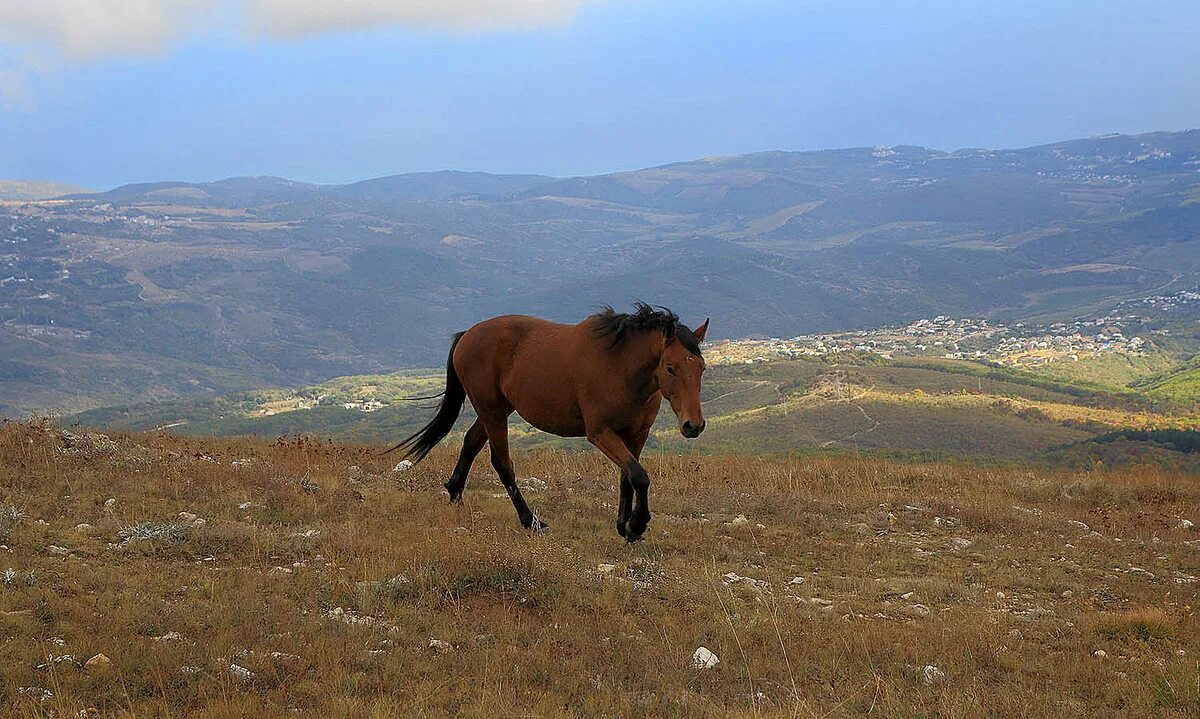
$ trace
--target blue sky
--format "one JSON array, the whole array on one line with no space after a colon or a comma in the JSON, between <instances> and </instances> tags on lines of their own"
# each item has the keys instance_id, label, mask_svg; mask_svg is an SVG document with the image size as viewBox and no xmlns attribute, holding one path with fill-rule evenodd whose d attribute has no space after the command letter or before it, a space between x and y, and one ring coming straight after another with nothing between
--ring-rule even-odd
<instances>
[{"instance_id":1,"label":"blue sky","mask_svg":"<svg viewBox=\"0 0 1200 719\"><path fill-rule=\"evenodd\" d=\"M568 175L597 173L702 157L765 150L915 143L938 148L1022 146L1096 134L1200 127L1200 7L1194 2L940 2L580 0L448 0L440 14L428 2L345 0L352 14L327 16L318 0L194 0L186 17L162 15L165 0L124 0L128 18L108 16L123 0L84 0L94 14L83 18L60 0L43 0L35 12L26 0L0 0L0 177L51 179L103 189L124 182L268 174L319 182L339 182L401 172L449 168Z\"/></svg>"}]
</instances>

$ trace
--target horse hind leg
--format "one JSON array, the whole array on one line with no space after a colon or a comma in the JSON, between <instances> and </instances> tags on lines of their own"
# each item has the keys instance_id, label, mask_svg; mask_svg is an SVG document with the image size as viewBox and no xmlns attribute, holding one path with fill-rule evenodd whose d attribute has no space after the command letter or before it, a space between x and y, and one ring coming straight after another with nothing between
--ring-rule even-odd
<instances>
[{"instance_id":1,"label":"horse hind leg","mask_svg":"<svg viewBox=\"0 0 1200 719\"><path fill-rule=\"evenodd\" d=\"M488 441L491 446L491 458L493 466L499 477L515 508L522 526L532 531L539 532L549 530L549 525L537 518L526 502L516 482L515 473L509 450L508 438L507 413L497 419L493 418L483 419Z\"/></svg>"},{"instance_id":2,"label":"horse hind leg","mask_svg":"<svg viewBox=\"0 0 1200 719\"><path fill-rule=\"evenodd\" d=\"M477 419L467 431L456 465L448 482L444 485L448 493L451 502L460 502L472 464L488 439L483 424Z\"/></svg>"}]
</instances>

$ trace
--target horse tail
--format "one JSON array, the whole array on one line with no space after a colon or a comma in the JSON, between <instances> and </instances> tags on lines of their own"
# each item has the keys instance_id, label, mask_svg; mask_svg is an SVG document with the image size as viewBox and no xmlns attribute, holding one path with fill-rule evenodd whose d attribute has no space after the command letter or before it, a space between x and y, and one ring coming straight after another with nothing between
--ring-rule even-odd
<instances>
[{"instance_id":1,"label":"horse tail","mask_svg":"<svg viewBox=\"0 0 1200 719\"><path fill-rule=\"evenodd\" d=\"M436 415L422 428L414 434L388 450L384 454L400 449L405 449L404 457L419 462L443 439L449 434L461 412L466 396L465 390L454 368L454 351L464 332L456 333L451 344L447 364L446 388L441 396Z\"/></svg>"}]
</instances>

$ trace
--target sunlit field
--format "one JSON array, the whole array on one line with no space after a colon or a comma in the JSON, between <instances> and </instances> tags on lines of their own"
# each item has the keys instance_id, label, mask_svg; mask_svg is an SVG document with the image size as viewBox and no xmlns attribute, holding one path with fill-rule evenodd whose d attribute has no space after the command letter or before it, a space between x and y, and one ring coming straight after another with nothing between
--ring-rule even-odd
<instances>
[{"instance_id":1,"label":"sunlit field","mask_svg":"<svg viewBox=\"0 0 1200 719\"><path fill-rule=\"evenodd\" d=\"M0 691L5 717L226 717L716 717L1192 717L1200 715L1200 530L1200 481L1162 468L1079 473L959 464L906 464L841 455L796 458L647 454L653 520L643 542L627 546L614 532L617 472L598 454L536 449L513 457L528 501L553 530L538 536L522 530L485 457L477 462L462 506L449 505L442 487L456 454L449 442L422 464L400 472L374 446L183 437L162 434L100 435L30 423L6 423L0 430ZM703 646L720 661L704 669L693 659Z\"/></svg>"}]
</instances>

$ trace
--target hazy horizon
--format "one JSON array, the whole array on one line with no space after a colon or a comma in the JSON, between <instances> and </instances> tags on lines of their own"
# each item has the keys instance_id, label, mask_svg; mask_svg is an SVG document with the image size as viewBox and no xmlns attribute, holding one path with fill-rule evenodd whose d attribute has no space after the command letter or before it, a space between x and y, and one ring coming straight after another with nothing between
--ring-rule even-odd
<instances>
[{"instance_id":1,"label":"hazy horizon","mask_svg":"<svg viewBox=\"0 0 1200 719\"><path fill-rule=\"evenodd\" d=\"M978 145L949 148L922 146L905 143L793 149L783 148L767 148L729 155L708 155L670 160L654 165L643 165L615 168L594 173L574 175L560 175L537 171L517 172L494 172L472 168L452 167L418 170L404 170L365 177L351 178L343 181L329 182L259 173L198 178L168 177L139 179L103 187L86 187L88 191L102 192L124 186L176 182L192 184L203 184L241 178L272 178L305 184L335 186L352 184L390 176L432 174L447 172L542 176L554 179L566 179L572 177L587 177L632 172L700 160L775 152L795 152L799 153L849 150L880 147L921 147L928 150L951 153L972 150L1017 150L1065 141L1118 136L1136 136L1145 134L1162 133L1194 132L1200 128L1158 128L1135 132L1119 132L1105 133L1083 137L1066 137L1025 146L988 146ZM36 177L1 177L0 181L49 182L59 182L58 178Z\"/></svg>"},{"instance_id":2,"label":"hazy horizon","mask_svg":"<svg viewBox=\"0 0 1200 719\"><path fill-rule=\"evenodd\" d=\"M718 3L546 0L520 3L468 0L433 9L419 3L348 2L336 7L264 0L168 2L149 0L116 11L106 0L33 5L0 0L0 136L9 139L0 160L0 178L52 180L97 189L144 181L208 181L232 176L269 175L316 183L340 183L393 174L449 169L570 176L602 174L706 157L772 150L797 151L883 145L917 145L939 149L1023 147L1117 132L1132 134L1200 125L1199 11L1184 1L1137 8L1110 0L1087 6L1014 2L975 8L945 1L915 5L761 1L730 7Z\"/></svg>"}]
</instances>

